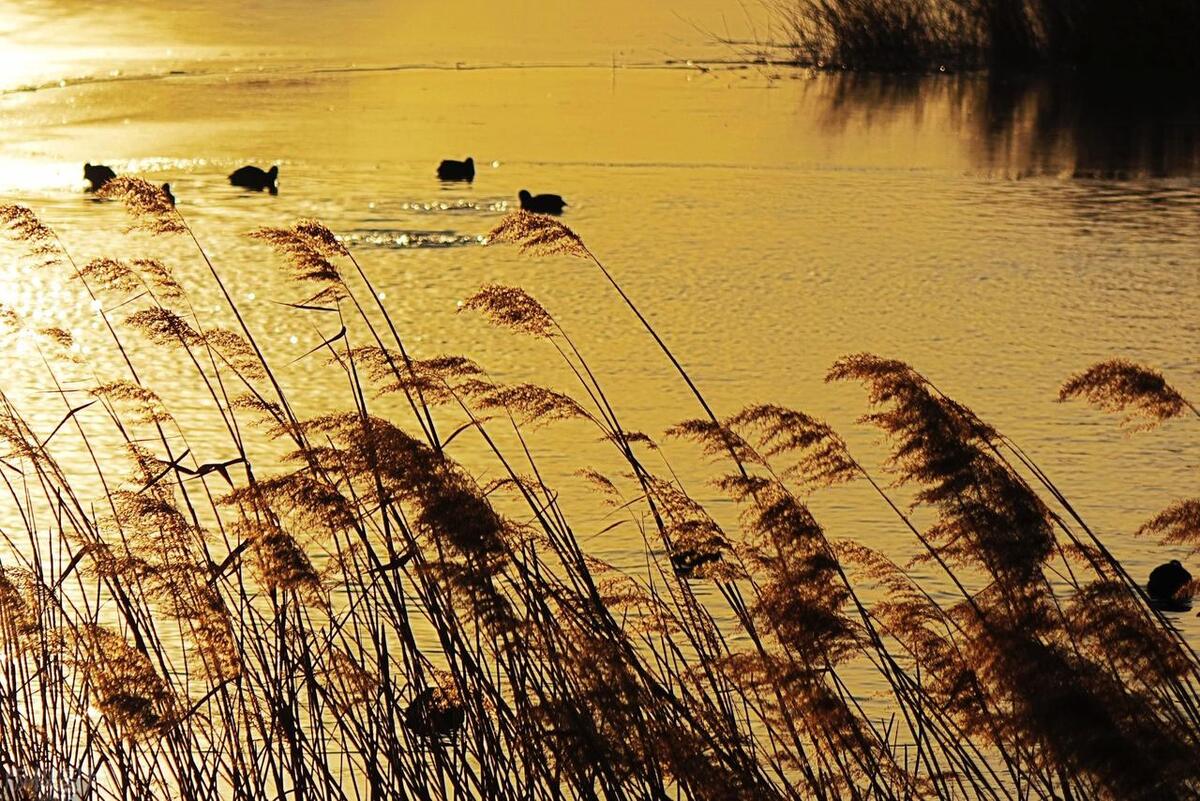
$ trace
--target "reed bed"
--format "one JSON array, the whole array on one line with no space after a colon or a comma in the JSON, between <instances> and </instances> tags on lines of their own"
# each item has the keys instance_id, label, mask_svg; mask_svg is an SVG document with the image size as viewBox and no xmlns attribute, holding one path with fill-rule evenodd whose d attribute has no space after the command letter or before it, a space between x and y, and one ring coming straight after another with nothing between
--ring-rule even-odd
<instances>
[{"instance_id":1,"label":"reed bed","mask_svg":"<svg viewBox=\"0 0 1200 801\"><path fill-rule=\"evenodd\" d=\"M872 473L829 425L800 411L767 404L720 415L615 278L578 235L555 219L521 212L505 217L489 238L542 258L571 258L603 274L697 402L665 436L710 465L711 482L739 505L740 521L725 526L673 472L650 435L628 428L579 344L544 305L517 287L486 285L462 309L539 343L577 379L571 390L497 382L466 356L417 358L353 252L315 220L253 232L303 289L293 312L339 323L317 350L345 390L326 412L303 417L189 222L148 182L119 177L103 191L127 203L137 227L190 243L234 326L209 324L169 265L151 259L77 262L53 230L20 205L0 209L14 252L85 287L124 374L102 377L59 328L36 328L4 309L3 324L35 340L62 415L56 428L38 433L14 400L0 392L0 468L12 520L0 580L0 791L5 798L360 799L1186 799L1200 795L1200 660L1026 452L905 363L862 353L837 361L827 378L865 386L868 423L883 431L893 453L884 476ZM600 505L617 509L644 538L645 571L620 570L584 550L526 434L563 421L590 428L612 447L618 470L580 469ZM825 530L805 503L811 492L852 481L866 485L921 554L922 571ZM1062 392L1152 422L1196 410L1155 372L1114 361L1070 379ZM227 435L229 459L200 463L186 447L188 427L145 380L144 357L170 364L208 398ZM1195 500L1176 504L1144 527L1173 543L1200 546ZM484 483L454 457L467 437L485 449L500 477ZM54 457L66 440L92 457L93 476L74 472ZM260 431L286 452L284 469L261 470ZM863 673L886 690L884 717L865 711ZM111 460L96 443L107 437L123 443L124 457ZM931 587L914 577L931 565L939 577Z\"/></svg>"},{"instance_id":2,"label":"reed bed","mask_svg":"<svg viewBox=\"0 0 1200 801\"><path fill-rule=\"evenodd\" d=\"M800 63L830 67L893 71L990 68L1019 69L1056 65L1112 72L1158 70L1194 72L1200 65L1194 42L1200 32L1200 8L1187 0L1151 0L1137 4L1112 0L776 0L771 6L785 33L785 42Z\"/></svg>"}]
</instances>

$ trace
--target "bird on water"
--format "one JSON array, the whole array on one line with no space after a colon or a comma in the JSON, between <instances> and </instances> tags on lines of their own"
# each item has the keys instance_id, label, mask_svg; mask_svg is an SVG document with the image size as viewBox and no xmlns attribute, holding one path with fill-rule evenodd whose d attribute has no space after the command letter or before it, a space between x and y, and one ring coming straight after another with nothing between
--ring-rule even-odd
<instances>
[{"instance_id":1,"label":"bird on water","mask_svg":"<svg viewBox=\"0 0 1200 801\"><path fill-rule=\"evenodd\" d=\"M437 171L438 178L444 181L473 181L475 174L475 165L472 157L468 157L463 161L444 159L439 165Z\"/></svg>"},{"instance_id":2,"label":"bird on water","mask_svg":"<svg viewBox=\"0 0 1200 801\"><path fill-rule=\"evenodd\" d=\"M171 190L169 183L162 183L161 190L172 206L176 206L176 200Z\"/></svg>"},{"instance_id":3,"label":"bird on water","mask_svg":"<svg viewBox=\"0 0 1200 801\"><path fill-rule=\"evenodd\" d=\"M84 177L90 184L88 191L94 192L99 190L106 183L116 177L116 172L106 165L94 165L90 163L85 163L83 170Z\"/></svg>"},{"instance_id":4,"label":"bird on water","mask_svg":"<svg viewBox=\"0 0 1200 801\"><path fill-rule=\"evenodd\" d=\"M1146 588L1151 599L1169 608L1184 608L1189 604L1191 597L1188 586L1192 579L1191 575L1177 559L1156 567L1151 573Z\"/></svg>"},{"instance_id":5,"label":"bird on water","mask_svg":"<svg viewBox=\"0 0 1200 801\"><path fill-rule=\"evenodd\" d=\"M267 190L273 195L278 193L277 182L279 169L277 165L265 171L255 166L243 166L229 175L229 180L232 185L255 191Z\"/></svg>"},{"instance_id":6,"label":"bird on water","mask_svg":"<svg viewBox=\"0 0 1200 801\"><path fill-rule=\"evenodd\" d=\"M561 196L554 194L544 194L532 195L528 190L522 189L518 195L521 208L527 211L544 214L560 215L567 203Z\"/></svg>"},{"instance_id":7,"label":"bird on water","mask_svg":"<svg viewBox=\"0 0 1200 801\"><path fill-rule=\"evenodd\" d=\"M440 688L427 688L417 695L405 710L404 725L415 734L432 740L445 741L451 738L463 726L465 719L465 709L462 704L451 698Z\"/></svg>"}]
</instances>

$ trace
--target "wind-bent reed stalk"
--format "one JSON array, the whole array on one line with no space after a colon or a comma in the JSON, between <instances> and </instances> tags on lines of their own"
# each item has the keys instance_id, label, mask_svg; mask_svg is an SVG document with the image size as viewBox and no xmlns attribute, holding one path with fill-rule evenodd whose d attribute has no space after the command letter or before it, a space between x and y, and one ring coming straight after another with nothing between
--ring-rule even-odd
<instances>
[{"instance_id":1,"label":"wind-bent reed stalk","mask_svg":"<svg viewBox=\"0 0 1200 801\"><path fill-rule=\"evenodd\" d=\"M917 509L906 513L831 427L799 411L763 404L720 418L664 340L580 237L557 221L520 213L503 221L491 240L592 261L656 343L706 414L667 433L697 442L719 466L712 481L739 504L742 519L726 523L684 484L672 458L616 408L586 349L541 303L517 288L487 286L463 305L500 325L547 342L578 383L581 397L528 383L502 384L465 356L417 357L360 262L328 228L312 220L252 233L276 251L308 295L292 311L337 326L303 358L344 390L337 405L303 417L217 264L185 218L149 183L119 178L107 192L126 201L139 227L190 241L236 330L202 319L178 275L159 260L80 260L28 208L0 207L0 221L43 270L67 270L93 300L114 357L84 359L65 329L32 327L16 310L0 310L8 335L31 342L63 413L45 436L10 395L0 393L0 474L6 494L0 579L0 798L44 798L68 781L86 798L283 799L912 799L1190 798L1200 791L1198 660L1027 454L902 363L859 354L836 364L830 378L862 380L896 451L888 469L915 490ZM580 471L644 542L644 570L620 570L587 552L545 469L534 428L549 424L589 427L615 448L615 466ZM807 492L864 479L945 576L929 585L879 551L832 537L808 509ZM1151 375L1116 366L1077 382L1072 393L1164 417L1196 409ZM212 408L219 437L168 408L180 387L153 387L151 364L170 364ZM1179 502L1145 526L1179 545L1200 542L1193 502ZM476 437L475 456L500 478L483 484L455 455ZM228 450L200 457L192 442Z\"/></svg>"}]
</instances>

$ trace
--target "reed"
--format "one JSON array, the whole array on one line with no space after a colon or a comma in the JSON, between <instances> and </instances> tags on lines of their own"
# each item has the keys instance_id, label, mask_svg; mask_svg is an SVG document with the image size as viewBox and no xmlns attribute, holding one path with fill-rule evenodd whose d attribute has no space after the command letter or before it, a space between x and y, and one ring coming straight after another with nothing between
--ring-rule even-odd
<instances>
[{"instance_id":1,"label":"reed","mask_svg":"<svg viewBox=\"0 0 1200 801\"><path fill-rule=\"evenodd\" d=\"M32 342L60 410L49 433L0 392L0 473L7 493L0 592L0 792L6 798L285 799L1070 799L1191 798L1200 790L1200 662L1026 453L907 364L860 353L837 362L829 379L861 382L893 452L887 481L858 459L832 427L800 411L764 404L721 416L617 278L572 230L553 219L518 212L492 234L539 257L574 258L601 272L694 396L696 410L667 432L670 448L628 427L585 349L543 304L517 287L484 286L461 309L540 344L577 382L570 390L495 381L479 363L459 355L417 359L356 256L326 227L311 220L251 234L276 254L306 296L291 312L335 329L308 358L343 389L324 409L303 416L262 332L253 331L188 221L139 179L117 179L104 192L125 200L139 227L190 243L212 287L189 286L163 261L99 259L79 265L54 231L23 206L0 209L6 232L32 265L86 287L116 358L84 356L61 328L33 328L11 309L0 315L10 334ZM571 425L612 445L613 464L603 471L580 466L600 509L620 513L645 543L644 570L620 570L587 552L540 464L533 428ZM805 502L810 493L850 481L864 483L942 576L928 584L889 556L828 532ZM1088 371L1063 392L1162 418L1188 407L1164 382L1123 367ZM200 421L182 418L146 376L165 363L202 398L226 440L225 453L203 462L187 445ZM741 518L724 522L668 458L706 459L713 486L737 503ZM1179 544L1197 542L1194 501L1173 506L1145 527ZM200 288L225 298L222 329L191 300ZM487 482L455 456L468 439L486 455ZM881 686L883 716L863 704ZM912 509L890 495L900 490L916 499Z\"/></svg>"},{"instance_id":2,"label":"reed","mask_svg":"<svg viewBox=\"0 0 1200 801\"><path fill-rule=\"evenodd\" d=\"M896 71L962 70L986 68L1016 70L1048 66L1066 66L1106 72L1160 70L1194 72L1200 65L1193 42L1200 31L1200 9L1186 0L1155 0L1134 4L1110 0L779 0L771 6L786 35L785 43L799 63L824 67Z\"/></svg>"}]
</instances>

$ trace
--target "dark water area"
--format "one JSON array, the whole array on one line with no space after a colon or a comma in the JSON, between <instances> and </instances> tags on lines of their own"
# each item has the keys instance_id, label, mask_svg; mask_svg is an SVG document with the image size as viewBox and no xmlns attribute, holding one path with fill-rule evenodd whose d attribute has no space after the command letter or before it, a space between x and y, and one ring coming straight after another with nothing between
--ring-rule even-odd
<instances>
[{"instance_id":1,"label":"dark water area","mask_svg":"<svg viewBox=\"0 0 1200 801\"><path fill-rule=\"evenodd\" d=\"M829 79L835 83L826 118L834 130L860 119L891 119L899 115L916 115L933 105L945 105L973 143L972 156L977 170L995 169L1012 178L1052 175L1120 181L1143 179L1195 179L1200 171L1200 100L1191 82L1168 75L1008 74L971 74L935 77L846 73Z\"/></svg>"}]
</instances>

